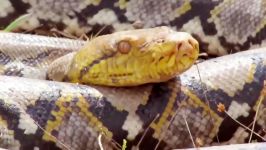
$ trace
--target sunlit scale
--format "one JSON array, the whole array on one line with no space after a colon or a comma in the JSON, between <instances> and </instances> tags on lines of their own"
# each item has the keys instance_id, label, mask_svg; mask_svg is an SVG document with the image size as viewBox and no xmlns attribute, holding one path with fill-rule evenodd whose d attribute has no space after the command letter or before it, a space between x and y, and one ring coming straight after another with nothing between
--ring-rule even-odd
<instances>
[{"instance_id":1,"label":"sunlit scale","mask_svg":"<svg viewBox=\"0 0 266 150\"><path fill-rule=\"evenodd\" d=\"M147 29L143 29L119 32L113 34L102 36L95 38L76 54L70 68L67 73L67 78L74 82L80 82L90 84L94 84L112 86L133 86L147 83L158 82L162 82L170 79L188 69L195 61L198 55L198 42L187 33L180 32L176 32L167 27L156 27L158 28Z\"/></svg>"}]
</instances>

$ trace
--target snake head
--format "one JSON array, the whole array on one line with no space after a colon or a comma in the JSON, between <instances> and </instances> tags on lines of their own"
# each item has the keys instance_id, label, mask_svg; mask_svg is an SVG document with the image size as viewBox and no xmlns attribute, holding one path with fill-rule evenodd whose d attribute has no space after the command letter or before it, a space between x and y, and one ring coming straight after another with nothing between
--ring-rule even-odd
<instances>
[{"instance_id":1,"label":"snake head","mask_svg":"<svg viewBox=\"0 0 266 150\"><path fill-rule=\"evenodd\" d=\"M122 31L107 35L97 37L88 42L83 48L74 55L72 61L65 74L67 80L81 83L114 86L133 86L147 83L162 82L166 81L180 74L189 68L197 59L199 51L198 43L190 34L182 32L177 32L167 27L155 27L157 28L131 30L129 31Z\"/></svg>"}]
</instances>

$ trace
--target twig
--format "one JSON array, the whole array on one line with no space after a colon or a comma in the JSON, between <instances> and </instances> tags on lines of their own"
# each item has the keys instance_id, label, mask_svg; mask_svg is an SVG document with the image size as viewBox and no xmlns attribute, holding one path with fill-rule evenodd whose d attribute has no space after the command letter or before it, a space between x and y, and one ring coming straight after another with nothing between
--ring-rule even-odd
<instances>
[{"instance_id":1,"label":"twig","mask_svg":"<svg viewBox=\"0 0 266 150\"><path fill-rule=\"evenodd\" d=\"M98 137L98 143L101 150L104 150L103 147L101 140L102 136L101 132Z\"/></svg>"},{"instance_id":2,"label":"twig","mask_svg":"<svg viewBox=\"0 0 266 150\"><path fill-rule=\"evenodd\" d=\"M183 113L182 116L184 118L186 126L188 130L191 140L193 144L194 148L196 148L196 145L193 139L191 132L189 128L189 126L187 122L186 118Z\"/></svg>"},{"instance_id":3,"label":"twig","mask_svg":"<svg viewBox=\"0 0 266 150\"><path fill-rule=\"evenodd\" d=\"M178 111L176 109L175 113L169 122L167 126L167 130L171 124L172 123L174 119L177 114ZM159 139L159 141L156 145L156 146L154 150L158 150L156 149L158 148L160 143L162 140L162 138L165 136L161 136Z\"/></svg>"},{"instance_id":4,"label":"twig","mask_svg":"<svg viewBox=\"0 0 266 150\"><path fill-rule=\"evenodd\" d=\"M140 140L137 145L138 148L139 146L147 133L150 127L150 125L145 129L145 130ZM157 114L150 124L153 123L159 116L159 114Z\"/></svg>"},{"instance_id":5,"label":"twig","mask_svg":"<svg viewBox=\"0 0 266 150\"><path fill-rule=\"evenodd\" d=\"M264 82L264 86L262 92L261 90L261 95L263 95L259 97L259 101L256 111L252 126L252 131L249 138L249 142L250 144L253 135L256 121L258 115L259 109L264 98L264 94L266 93L266 88L265 90L266 84L265 80Z\"/></svg>"},{"instance_id":6,"label":"twig","mask_svg":"<svg viewBox=\"0 0 266 150\"><path fill-rule=\"evenodd\" d=\"M35 124L46 134L49 136L53 137L54 138L58 140L56 141L68 150L72 150L71 149L59 140L54 136L52 135L43 128L33 119L32 119ZM27 113L26 115L28 115Z\"/></svg>"},{"instance_id":7,"label":"twig","mask_svg":"<svg viewBox=\"0 0 266 150\"><path fill-rule=\"evenodd\" d=\"M206 85L206 91L204 92L204 96L206 100L208 106L210 109L210 104L208 98L207 99L207 94L206 93L208 92L208 88ZM203 84L199 69L197 64L196 63L197 70L200 80L200 82L203 89ZM216 135L217 142L220 143L218 135ZM208 113L210 117L211 118L212 118L212 117L210 111L208 111ZM214 123L213 119L211 119L211 121L214 125Z\"/></svg>"},{"instance_id":8,"label":"twig","mask_svg":"<svg viewBox=\"0 0 266 150\"><path fill-rule=\"evenodd\" d=\"M89 39L93 39L93 38L98 36L107 26L106 25L102 27L94 36L91 34L91 38Z\"/></svg>"},{"instance_id":9,"label":"twig","mask_svg":"<svg viewBox=\"0 0 266 150\"><path fill-rule=\"evenodd\" d=\"M265 141L266 141L266 139L262 137L262 136L255 132L254 132L246 126L237 120L233 118L229 115L227 111L224 111L229 117L235 121L244 128L249 131L252 132L259 137Z\"/></svg>"}]
</instances>

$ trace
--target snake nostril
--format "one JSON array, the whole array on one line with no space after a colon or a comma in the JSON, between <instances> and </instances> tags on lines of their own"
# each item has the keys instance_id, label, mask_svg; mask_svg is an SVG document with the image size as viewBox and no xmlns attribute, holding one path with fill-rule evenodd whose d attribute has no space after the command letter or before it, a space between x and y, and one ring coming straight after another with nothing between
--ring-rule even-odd
<instances>
[{"instance_id":1,"label":"snake nostril","mask_svg":"<svg viewBox=\"0 0 266 150\"><path fill-rule=\"evenodd\" d=\"M188 43L193 47L195 47L195 43L192 43L194 42L190 39L188 39Z\"/></svg>"},{"instance_id":2,"label":"snake nostril","mask_svg":"<svg viewBox=\"0 0 266 150\"><path fill-rule=\"evenodd\" d=\"M182 42L178 42L177 45L177 50L181 50L180 49L182 45Z\"/></svg>"},{"instance_id":3,"label":"snake nostril","mask_svg":"<svg viewBox=\"0 0 266 150\"><path fill-rule=\"evenodd\" d=\"M195 47L195 42L193 42L193 41L189 39L185 41L181 41L177 43L177 47L178 53L181 55L179 56L189 57L193 55L193 52L195 48L194 45Z\"/></svg>"},{"instance_id":4,"label":"snake nostril","mask_svg":"<svg viewBox=\"0 0 266 150\"><path fill-rule=\"evenodd\" d=\"M198 40L196 40L193 38L189 39L188 38L188 43L195 49L197 49L199 45L197 41Z\"/></svg>"},{"instance_id":5,"label":"snake nostril","mask_svg":"<svg viewBox=\"0 0 266 150\"><path fill-rule=\"evenodd\" d=\"M190 56L186 53L183 54L184 57L187 57Z\"/></svg>"},{"instance_id":6,"label":"snake nostril","mask_svg":"<svg viewBox=\"0 0 266 150\"><path fill-rule=\"evenodd\" d=\"M165 57L161 56L158 61L160 61Z\"/></svg>"}]
</instances>

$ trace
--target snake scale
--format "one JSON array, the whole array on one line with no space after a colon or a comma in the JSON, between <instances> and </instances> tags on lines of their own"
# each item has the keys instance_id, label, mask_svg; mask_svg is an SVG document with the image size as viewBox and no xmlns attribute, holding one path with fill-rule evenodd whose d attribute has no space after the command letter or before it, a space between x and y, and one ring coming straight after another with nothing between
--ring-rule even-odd
<instances>
[{"instance_id":1,"label":"snake scale","mask_svg":"<svg viewBox=\"0 0 266 150\"><path fill-rule=\"evenodd\" d=\"M212 55L222 55L243 50L265 46L266 32L265 24L266 8L266 2L262 0L207 0L119 0L107 1L109 0L19 0L1 0L0 11L0 21L3 27L7 25L21 14L30 13L31 17L27 19L26 23L20 26L21 30L43 29L45 34L52 28L75 35L98 33L99 30L105 27L101 33L104 34L116 31L133 29L132 23L140 24L145 28L165 25L170 26L175 30L188 32L200 42L200 49Z\"/></svg>"},{"instance_id":2,"label":"snake scale","mask_svg":"<svg viewBox=\"0 0 266 150\"><path fill-rule=\"evenodd\" d=\"M80 85L51 81L37 80L46 78L41 68L52 62L47 61L79 49L85 43L81 41L55 38L45 38L37 36L31 36L15 34L9 38L0 32L1 54L1 74L8 75L0 78L1 147L11 149L99 149L99 136L105 149L119 149L125 138L127 142L127 149L167 149L249 142L250 131L246 130L238 123L234 119L251 128L254 116L258 112L252 141L265 142L265 86L264 81L266 77L265 72L266 49L252 50L214 59L198 64L179 76L166 82L142 85L137 87L119 88ZM200 42L200 49L206 51L211 54L220 55L265 45L265 1L216 0L202 1L185 0L175 1L147 1L142 5L143 1L99 1L42 1L24 0L20 1L3 0L0 11L0 20L3 25L23 13L30 12L32 17L21 29L30 29L41 24L47 28L52 28L56 24L59 29L79 35L86 32L91 32L107 25L108 32L132 29L132 22L140 20L144 23L144 27L151 27L165 24L190 33ZM33 55L25 60L13 59L12 55L23 57L25 51ZM4 53L6 49L13 49L15 53ZM219 109L220 104L225 107L226 113ZM34 48L42 52L37 54L33 52ZM35 63L41 61L45 64ZM259 104L260 110L256 111ZM194 143L190 139L192 135ZM161 14L157 16L153 14Z\"/></svg>"},{"instance_id":3,"label":"snake scale","mask_svg":"<svg viewBox=\"0 0 266 150\"><path fill-rule=\"evenodd\" d=\"M17 58L24 58L20 51L29 50L27 55L40 51L38 59L32 60L32 56L27 59L13 60L2 53L1 58L1 62L12 62L16 67L5 68L3 73L8 76L1 76L0 80L1 118L2 140L1 146L5 148L19 149L55 149L59 148L66 149L99 149L99 143L97 139L100 133L104 134L102 140L105 149L116 148L122 144L122 139L127 139L127 149L137 148L144 149L163 149L193 147L186 124L187 123L194 138L203 146L218 144L243 143L249 138L249 132L227 116L217 110L217 104L222 103L230 116L249 126L252 122L259 100L264 97L265 65L266 49L260 49L234 54L203 62L167 82L123 88L78 85L74 84L40 80L28 78L46 79L44 75L38 75L48 63L47 58L54 59L62 53L69 53L82 46L84 42L75 40L52 38L10 33L0 33L2 52L7 48L18 53L10 53ZM263 100L256 123L256 132L264 137L265 119ZM263 138L253 135L252 140L263 141ZM26 78L9 76L22 76L25 75L33 75ZM44 45L42 41L49 44ZM58 55L53 55L55 51ZM202 94L207 91L206 95ZM32 69L26 67L34 67Z\"/></svg>"}]
</instances>

